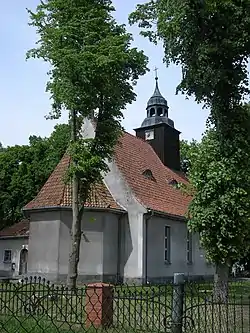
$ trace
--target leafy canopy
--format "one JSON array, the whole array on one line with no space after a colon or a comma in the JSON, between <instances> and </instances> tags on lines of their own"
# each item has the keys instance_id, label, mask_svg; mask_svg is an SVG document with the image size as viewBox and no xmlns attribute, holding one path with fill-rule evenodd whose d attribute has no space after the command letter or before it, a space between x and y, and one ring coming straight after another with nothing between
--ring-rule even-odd
<instances>
[{"instance_id":1,"label":"leafy canopy","mask_svg":"<svg viewBox=\"0 0 250 333\"><path fill-rule=\"evenodd\" d=\"M39 4L35 12L29 11L31 20L30 24L35 27L39 36L37 47L28 52L28 57L41 58L48 62L51 66L47 88L53 101L50 117L59 118L64 109L69 110L71 121L73 117L77 119L77 140L71 144L70 153L75 163L71 165L70 176L77 174L85 184L99 180L101 171L107 171L107 166L104 159L112 157L113 149L121 130L122 111L127 103L131 103L136 97L133 87L140 75L146 72L147 59L141 51L131 47L132 36L126 32L124 25L118 25L111 15L114 10L110 0L48 0ZM96 135L94 139L84 140L81 136L81 126L84 118L94 116L96 120Z\"/></svg>"},{"instance_id":2,"label":"leafy canopy","mask_svg":"<svg viewBox=\"0 0 250 333\"><path fill-rule=\"evenodd\" d=\"M240 96L244 92L248 92L247 85L247 70L246 66L250 50L250 0L244 0L240 1L234 0L178 0L174 1L168 0L149 1L149 2L141 5L137 5L136 11L130 15L130 23L137 22L142 29L141 34L147 37L156 44L159 40L163 41L165 55L164 59L168 65L171 61L182 67L182 79L180 84L177 89L190 95L194 94L198 102L206 102L210 106L213 95L218 85L220 85L222 78L230 84L236 87Z\"/></svg>"},{"instance_id":3,"label":"leafy canopy","mask_svg":"<svg viewBox=\"0 0 250 333\"><path fill-rule=\"evenodd\" d=\"M180 143L180 152L181 170L186 174L188 174L189 171L192 166L193 158L199 147L199 142L195 141L197 140L192 139L189 143L187 140L181 140Z\"/></svg>"},{"instance_id":4,"label":"leafy canopy","mask_svg":"<svg viewBox=\"0 0 250 333\"><path fill-rule=\"evenodd\" d=\"M59 162L66 150L69 143L70 135L69 127L66 123L60 125L56 125L54 130L49 138L43 138L35 136L30 136L29 141L29 145L7 147L0 152L0 219L1 223L0 228L4 227L6 223L11 224L22 218L22 208L35 197L48 178L50 174Z\"/></svg>"},{"instance_id":5,"label":"leafy canopy","mask_svg":"<svg viewBox=\"0 0 250 333\"><path fill-rule=\"evenodd\" d=\"M130 17L131 24L137 22L142 29L141 33L155 43L162 40L165 53L164 61L168 64L172 62L182 67L182 79L176 90L189 95L194 95L197 102L203 102L206 107L210 108L210 115L208 125L213 128L210 134L204 138L199 154L190 174L191 181L195 187L196 193L190 208L190 228L200 232L202 242L211 260L217 263L226 263L243 255L244 247L248 247L248 240L250 232L249 218L250 214L250 184L247 170L250 166L249 137L249 108L244 104L244 100L249 93L247 65L250 52L250 0L239 1L235 0L158 0L139 5L134 13Z\"/></svg>"},{"instance_id":6,"label":"leafy canopy","mask_svg":"<svg viewBox=\"0 0 250 333\"><path fill-rule=\"evenodd\" d=\"M238 161L242 161L241 154L249 157L250 149L250 141L249 134L246 138L246 145L235 151L235 160L226 158L221 154L218 133L214 128L207 131L197 149L194 150L190 156L190 168L188 174L191 185L195 190L193 199L189 208L189 225L190 229L200 234L202 246L206 249L206 254L209 260L216 263L221 263L226 262L231 264L241 258L249 250L250 230L250 207L249 188L250 176L248 170L237 165ZM249 114L246 120L250 125L250 119Z\"/></svg>"}]
</instances>

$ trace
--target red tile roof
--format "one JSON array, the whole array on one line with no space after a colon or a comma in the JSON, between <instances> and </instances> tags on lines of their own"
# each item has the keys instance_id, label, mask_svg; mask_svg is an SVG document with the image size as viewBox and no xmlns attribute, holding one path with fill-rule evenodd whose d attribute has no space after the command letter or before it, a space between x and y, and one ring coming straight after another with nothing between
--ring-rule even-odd
<instances>
[{"instance_id":1,"label":"red tile roof","mask_svg":"<svg viewBox=\"0 0 250 333\"><path fill-rule=\"evenodd\" d=\"M41 190L36 197L24 207L25 210L38 208L61 207L70 207L72 203L71 190L71 186L65 183L63 179L70 162L70 158L68 155L64 155L64 156L59 163ZM85 204L86 207L93 208L108 208L113 209L124 210L116 202L113 198L105 184L102 182L93 186L90 193L89 198Z\"/></svg>"},{"instance_id":2,"label":"red tile roof","mask_svg":"<svg viewBox=\"0 0 250 333\"><path fill-rule=\"evenodd\" d=\"M116 162L125 179L139 201L148 208L153 210L169 214L184 217L191 199L191 198L184 194L168 182L174 179L178 182L186 183L188 182L184 175L180 172L175 172L165 166L161 161L151 146L145 141L139 138L125 132L116 148L115 155ZM151 170L154 180L150 179L142 174L146 170Z\"/></svg>"},{"instance_id":3,"label":"red tile roof","mask_svg":"<svg viewBox=\"0 0 250 333\"><path fill-rule=\"evenodd\" d=\"M0 231L0 237L20 236L28 236L29 234L29 220L23 220L19 222L18 222L13 225L9 227L7 227Z\"/></svg>"},{"instance_id":4,"label":"red tile roof","mask_svg":"<svg viewBox=\"0 0 250 333\"><path fill-rule=\"evenodd\" d=\"M116 147L114 157L118 167L138 200L146 208L176 216L184 217L191 199L173 186L169 182L174 179L178 182L182 182L187 183L187 180L182 173L173 171L165 167L151 146L145 141L125 132L121 137ZM35 199L26 205L25 209L64 206L71 206L71 192L70 187L63 182L63 177L69 165L70 161L69 157L65 155L49 178L48 180ZM95 207L121 209L112 196L104 183L93 186L91 193L90 198L86 205L88 207ZM145 170L151 170L154 179L148 178L143 174Z\"/></svg>"}]
</instances>

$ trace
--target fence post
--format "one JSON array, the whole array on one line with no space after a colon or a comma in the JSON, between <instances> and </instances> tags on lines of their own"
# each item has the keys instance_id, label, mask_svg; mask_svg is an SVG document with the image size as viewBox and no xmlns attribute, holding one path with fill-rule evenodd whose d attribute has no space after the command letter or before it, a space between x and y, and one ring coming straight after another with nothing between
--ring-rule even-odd
<instances>
[{"instance_id":1,"label":"fence post","mask_svg":"<svg viewBox=\"0 0 250 333\"><path fill-rule=\"evenodd\" d=\"M87 315L86 326L88 329L91 325L97 328L102 326L107 328L112 325L113 321L113 286L108 284L102 283L95 283L87 285L86 291L86 301L85 310Z\"/></svg>"},{"instance_id":2,"label":"fence post","mask_svg":"<svg viewBox=\"0 0 250 333\"><path fill-rule=\"evenodd\" d=\"M173 300L172 307L172 328L171 333L182 333L183 319L184 298L184 273L175 273L174 276L173 297L172 302Z\"/></svg>"}]
</instances>

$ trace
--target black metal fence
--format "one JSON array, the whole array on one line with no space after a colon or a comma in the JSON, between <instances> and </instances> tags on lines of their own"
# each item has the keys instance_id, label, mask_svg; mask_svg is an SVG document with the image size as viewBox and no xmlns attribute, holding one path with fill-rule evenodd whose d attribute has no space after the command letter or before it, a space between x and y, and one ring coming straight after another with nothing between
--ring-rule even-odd
<instances>
[{"instance_id":1,"label":"black metal fence","mask_svg":"<svg viewBox=\"0 0 250 333\"><path fill-rule=\"evenodd\" d=\"M213 282L190 282L171 284L137 286L121 285L110 285L100 284L80 286L75 292L61 285L57 286L38 278L31 278L21 282L15 283L8 282L0 284L0 332L11 333L25 333L29 332L36 333L66 333L104 330L108 332L135 332L210 333L218 332L223 333L239 333L250 332L250 281L230 281L228 287L228 295L222 303L215 296Z\"/></svg>"}]
</instances>

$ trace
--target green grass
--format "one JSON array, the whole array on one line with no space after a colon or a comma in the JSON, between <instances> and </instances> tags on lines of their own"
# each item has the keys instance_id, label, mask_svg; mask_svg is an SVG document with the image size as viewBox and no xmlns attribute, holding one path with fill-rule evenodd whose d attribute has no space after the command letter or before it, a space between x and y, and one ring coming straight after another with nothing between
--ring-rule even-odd
<instances>
[{"instance_id":1,"label":"green grass","mask_svg":"<svg viewBox=\"0 0 250 333\"><path fill-rule=\"evenodd\" d=\"M55 325L53 322L49 321L42 320L31 318L20 318L16 318L2 317L1 319L0 328L0 332L17 333L25 333L29 332L36 333L45 333L43 332L50 333L65 333L78 332L81 330L68 327L68 328L59 325Z\"/></svg>"}]
</instances>

